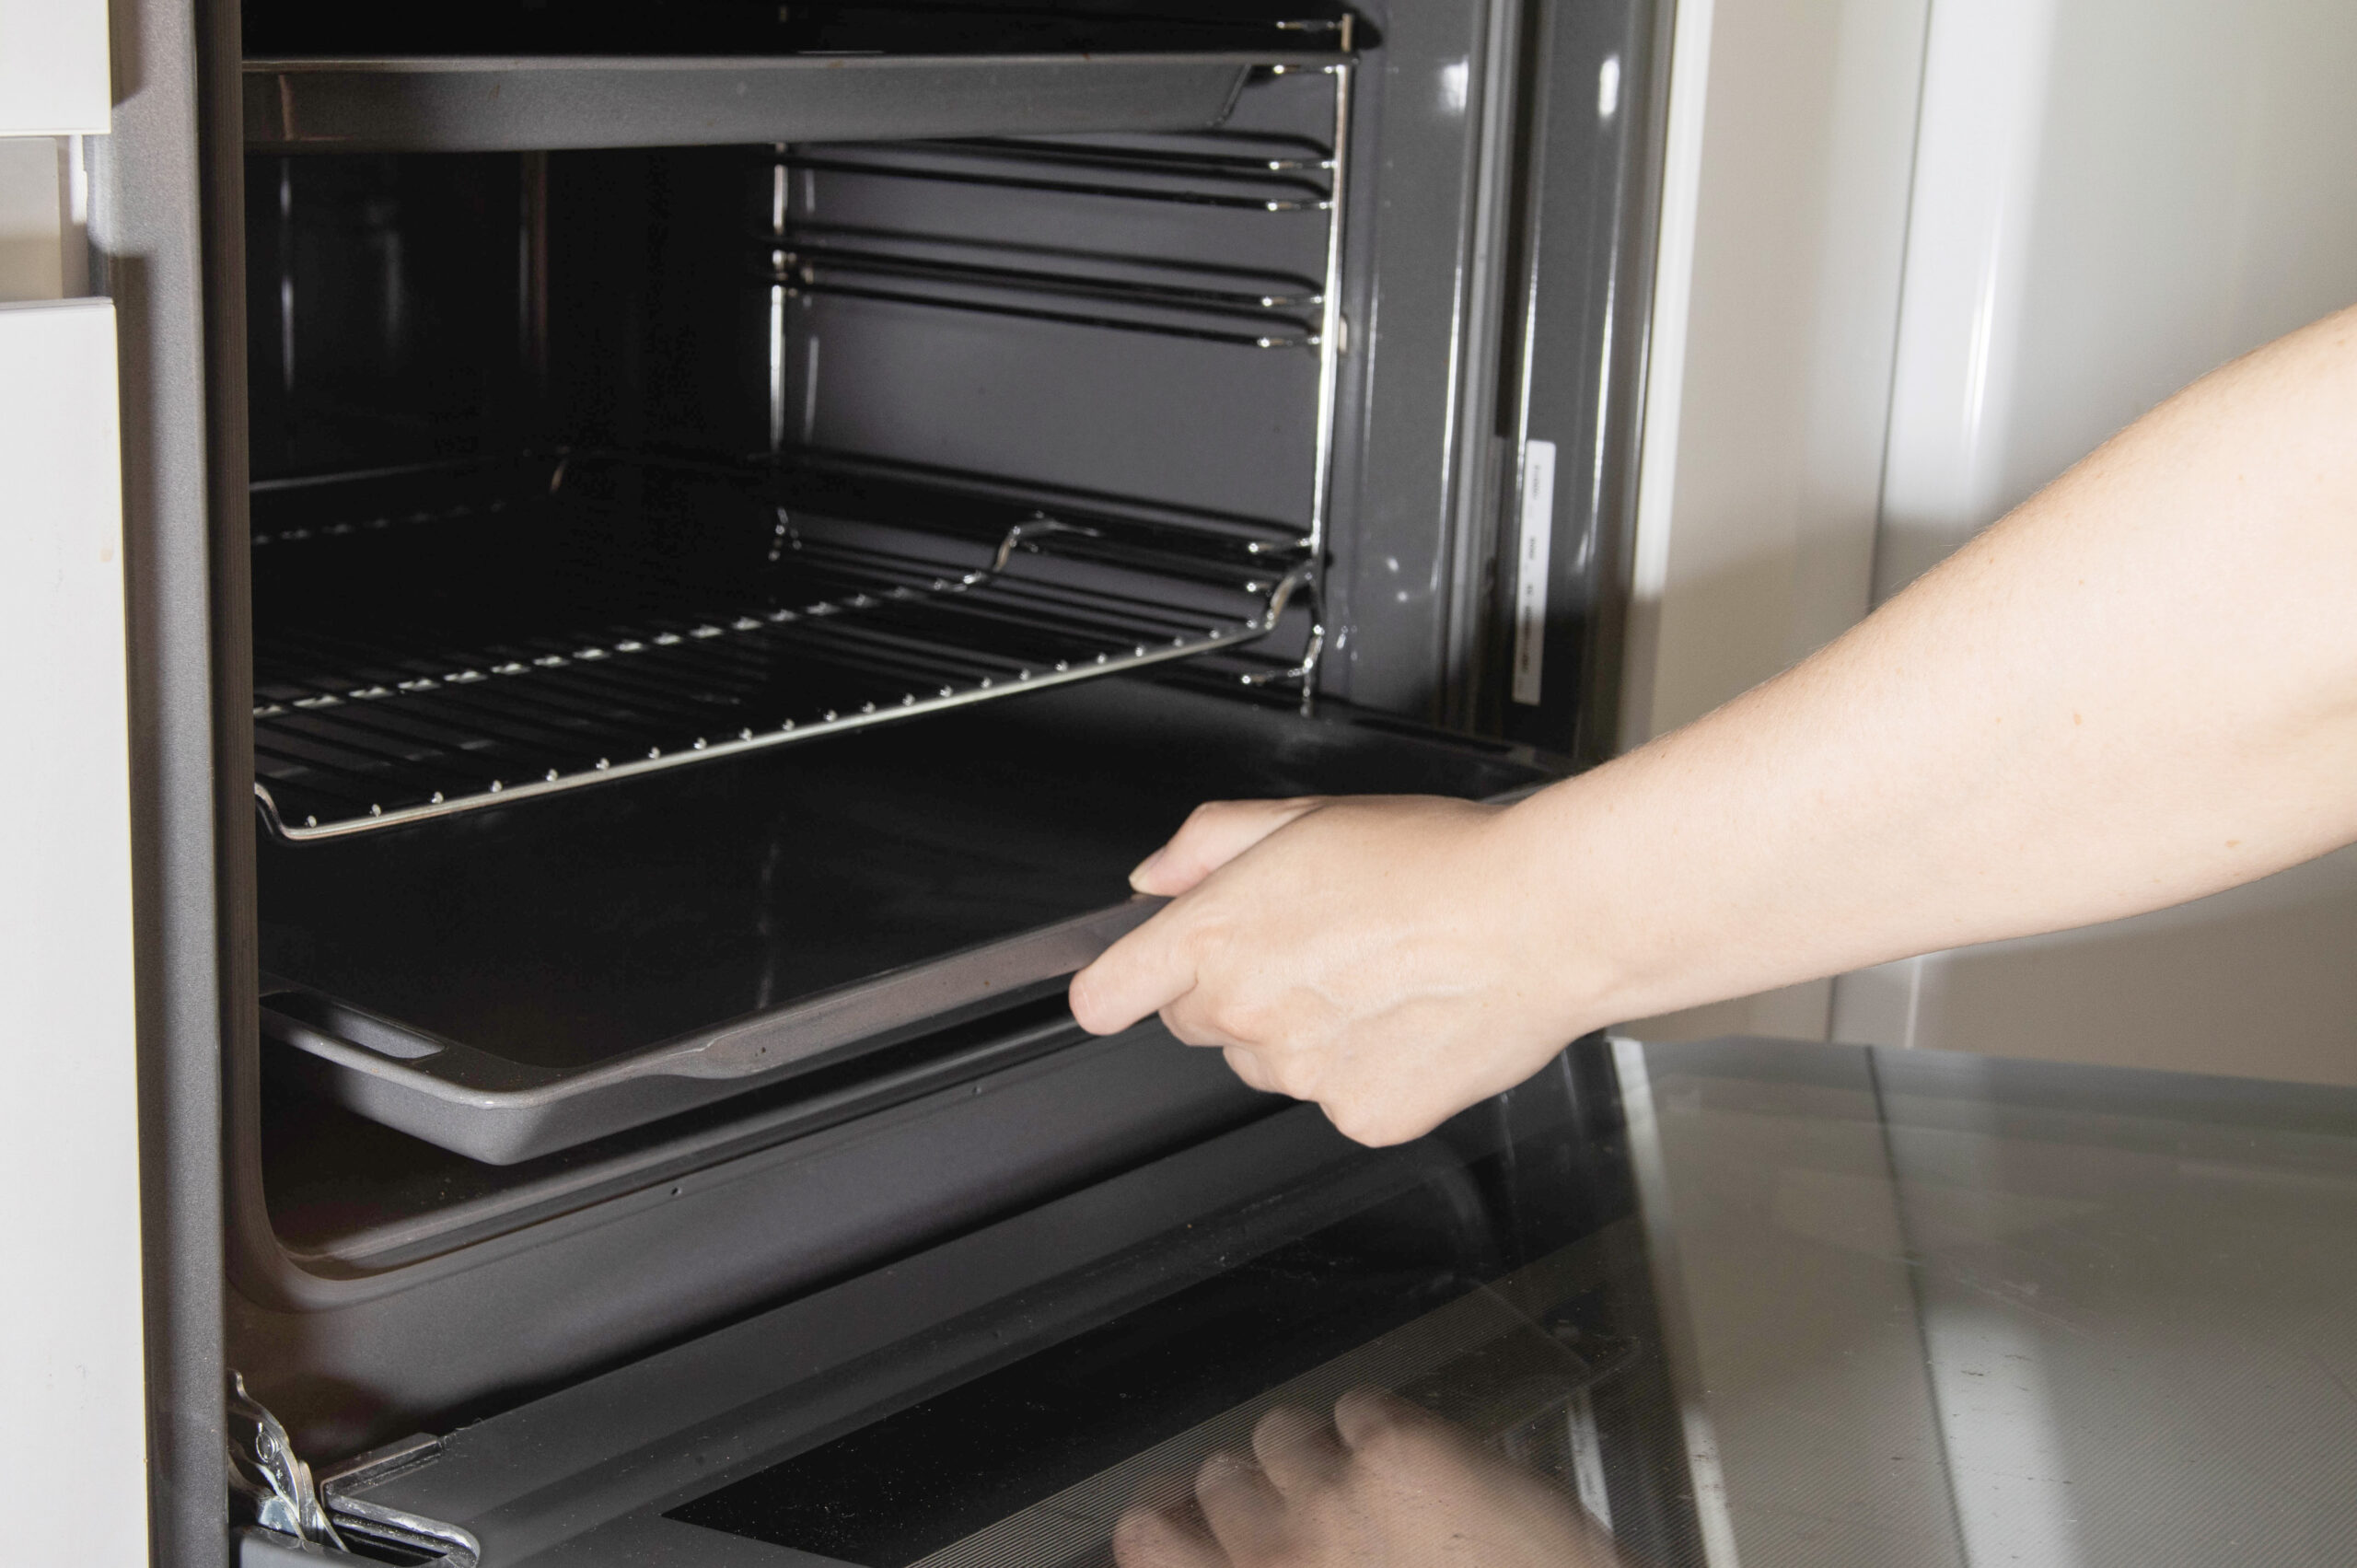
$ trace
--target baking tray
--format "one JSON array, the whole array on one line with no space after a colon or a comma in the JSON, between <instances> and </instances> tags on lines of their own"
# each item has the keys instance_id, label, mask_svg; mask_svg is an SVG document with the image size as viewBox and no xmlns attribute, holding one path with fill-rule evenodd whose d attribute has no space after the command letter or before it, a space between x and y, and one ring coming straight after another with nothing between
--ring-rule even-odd
<instances>
[{"instance_id":1,"label":"baking tray","mask_svg":"<svg viewBox=\"0 0 2357 1568\"><path fill-rule=\"evenodd\" d=\"M261 844L259 889L266 1039L319 1092L362 1115L485 1163L509 1164L631 1128L1047 993L1153 911L1127 891L1125 874L1202 799L1364 792L1494 796L1556 776L1548 761L1347 714L1315 719L1174 684L1115 678L852 734L792 750L328 842Z\"/></svg>"}]
</instances>

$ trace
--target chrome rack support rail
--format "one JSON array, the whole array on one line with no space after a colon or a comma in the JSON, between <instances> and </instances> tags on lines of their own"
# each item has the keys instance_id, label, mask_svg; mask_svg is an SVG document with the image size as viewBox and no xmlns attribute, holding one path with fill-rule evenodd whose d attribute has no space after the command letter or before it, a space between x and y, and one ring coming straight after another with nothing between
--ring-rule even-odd
<instances>
[{"instance_id":1,"label":"chrome rack support rail","mask_svg":"<svg viewBox=\"0 0 2357 1568\"><path fill-rule=\"evenodd\" d=\"M764 279L789 296L834 295L923 308L981 312L1271 349L1309 348L1318 354L1305 591L1313 615L1308 639L1298 663L1237 676L1248 687L1300 680L1302 712L1312 713L1325 643L1323 577L1330 517L1341 358L1349 350L1341 304L1353 41L1347 15L1333 29L1343 61L1315 65L1333 82L1331 133L1328 145L1255 154L1028 142L1003 137L954 138L784 150L784 167L851 175L1011 188L1097 197L1184 203L1278 213L1318 211L1328 219L1322 281L1313 289L1289 289L1273 278L1259 294L1115 283L1063 273L887 254L809 242L781 223L761 241L771 265ZM1283 190L1270 195L1112 183L1111 176L1212 178L1248 191L1255 182ZM1138 319L1016 303L1024 296L1078 298L1166 314ZM1260 329L1249 318L1259 312L1318 310L1315 325L1296 316L1273 318L1291 331ZM1050 178L1062 170L1103 172L1105 180ZM1238 322L1238 327L1194 324L1178 313ZM992 162L1039 168L1039 174L992 170ZM1278 62L1268 70L1281 76L1306 67Z\"/></svg>"},{"instance_id":2,"label":"chrome rack support rail","mask_svg":"<svg viewBox=\"0 0 2357 1568\"><path fill-rule=\"evenodd\" d=\"M1324 343L1318 314L1328 298L1319 278L1172 262L1148 277L1092 275L1085 262L1051 269L1018 262L1004 245L933 236L835 233L823 224L791 224L776 210L768 232L758 237L766 260L762 279L790 296L833 296L1051 321L1267 349L1318 348ZM788 147L778 155L782 168L875 180L928 181L1098 200L1186 203L1269 214L1322 213L1331 215L1335 158L1324 146L1305 150L1264 136L1257 152L1207 151L1189 146L1028 142L1001 138L830 145L816 154ZM1074 170L1100 172L1095 181L1063 177Z\"/></svg>"},{"instance_id":3,"label":"chrome rack support rail","mask_svg":"<svg viewBox=\"0 0 2357 1568\"><path fill-rule=\"evenodd\" d=\"M1307 587L1313 613L1312 635L1298 671L1302 683L1301 708L1305 716L1314 713L1320 661L1326 645L1324 575L1328 540L1341 356L1348 350L1347 331L1341 314L1344 222L1353 66L1347 62L1322 67L1334 80L1331 197L1323 312L1318 348L1320 357ZM1339 41L1346 57L1352 50L1351 17L1343 17Z\"/></svg>"},{"instance_id":4,"label":"chrome rack support rail","mask_svg":"<svg viewBox=\"0 0 2357 1568\"><path fill-rule=\"evenodd\" d=\"M1286 311L1322 306L1320 294L1239 293L1113 283L1036 271L935 262L807 246L784 250L770 249L774 269L767 277L790 298L815 293L935 308L970 311L1264 349L1317 348L1323 341L1316 325ZM1138 318L1017 304L1007 300L920 292L925 284L1028 297L1062 297L1165 313L1173 319ZM838 282L829 273L902 282L903 287ZM1235 328L1189 324L1189 317L1239 323Z\"/></svg>"},{"instance_id":5,"label":"chrome rack support rail","mask_svg":"<svg viewBox=\"0 0 2357 1568\"><path fill-rule=\"evenodd\" d=\"M827 172L866 175L1036 192L1279 213L1330 211L1332 198L1311 182L1287 177L1281 180L1263 176L1261 182L1285 187L1287 194L1255 194L1097 182L962 169L872 164L848 158L804 155L791 159L795 167Z\"/></svg>"},{"instance_id":6,"label":"chrome rack support rail","mask_svg":"<svg viewBox=\"0 0 2357 1568\"><path fill-rule=\"evenodd\" d=\"M934 142L934 146L1035 162L1151 172L1195 171L1216 175L1256 175L1330 172L1335 164L1328 150L1306 146L1307 157L1226 152L1177 152L1156 149L1062 144L1003 138L941 138ZM1204 136L1230 135L1275 143L1278 136L1252 138L1248 134L1202 132Z\"/></svg>"}]
</instances>

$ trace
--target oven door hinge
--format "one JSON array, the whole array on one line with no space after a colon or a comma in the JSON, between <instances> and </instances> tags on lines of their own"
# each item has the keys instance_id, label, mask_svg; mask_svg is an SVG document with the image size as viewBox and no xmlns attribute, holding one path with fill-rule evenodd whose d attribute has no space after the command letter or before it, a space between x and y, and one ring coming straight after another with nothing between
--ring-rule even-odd
<instances>
[{"instance_id":1,"label":"oven door hinge","mask_svg":"<svg viewBox=\"0 0 2357 1568\"><path fill-rule=\"evenodd\" d=\"M229 1374L227 1440L228 1469L233 1494L260 1527L304 1543L343 1549L344 1544L319 1501L309 1468L296 1454L283 1423L249 1394L240 1373L233 1370Z\"/></svg>"},{"instance_id":2,"label":"oven door hinge","mask_svg":"<svg viewBox=\"0 0 2357 1568\"><path fill-rule=\"evenodd\" d=\"M365 1454L314 1479L309 1467L296 1453L284 1424L248 1392L240 1374L231 1371L228 1404L228 1456L232 1490L248 1521L284 1539L297 1551L325 1549L352 1559L372 1558L406 1563L430 1562L440 1568L480 1568L480 1544L470 1531L351 1495L432 1460L442 1451L440 1438L420 1434Z\"/></svg>"}]
</instances>

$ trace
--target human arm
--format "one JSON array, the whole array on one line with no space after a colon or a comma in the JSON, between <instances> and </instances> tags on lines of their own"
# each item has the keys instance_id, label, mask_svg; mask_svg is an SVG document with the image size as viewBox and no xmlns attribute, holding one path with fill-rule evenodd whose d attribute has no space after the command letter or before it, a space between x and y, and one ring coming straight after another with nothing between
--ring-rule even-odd
<instances>
[{"instance_id":1,"label":"human arm","mask_svg":"<svg viewBox=\"0 0 2357 1568\"><path fill-rule=\"evenodd\" d=\"M1398 1142L1535 1071L1567 1040L1595 1028L1946 947L2072 926L2162 907L2268 874L2357 838L2357 310L2332 317L2216 372L2156 409L1836 642L1788 672L1651 745L1505 809L1421 799L1226 804L1201 812L1135 880L1176 900L1074 979L1073 1009L1085 1027L1106 1031L1158 1010L1182 1040L1224 1047L1246 1081L1320 1102L1346 1132L1371 1142Z\"/></svg>"}]
</instances>

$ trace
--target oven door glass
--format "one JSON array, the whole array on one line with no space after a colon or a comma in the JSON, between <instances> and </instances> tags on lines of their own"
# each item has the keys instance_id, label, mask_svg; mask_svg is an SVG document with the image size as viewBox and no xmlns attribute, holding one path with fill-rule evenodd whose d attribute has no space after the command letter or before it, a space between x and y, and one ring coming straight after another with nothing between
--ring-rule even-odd
<instances>
[{"instance_id":1,"label":"oven door glass","mask_svg":"<svg viewBox=\"0 0 2357 1568\"><path fill-rule=\"evenodd\" d=\"M1659 1564L1699 1559L1646 1258L1603 1055L1578 1051L1536 1083L1401 1149L1366 1150L1343 1143L1311 1108L1297 1108L886 1271L454 1435L434 1459L373 1486L366 1469L333 1484L343 1496L468 1529L484 1562L909 1565L1101 1563L1132 1562L1156 1530L1193 1541L1207 1529L1198 1475L1283 1438L1306 1456L1329 1452L1343 1430L1407 1420L1428 1444L1439 1483L1521 1499L1541 1538L1638 1543Z\"/></svg>"}]
</instances>

